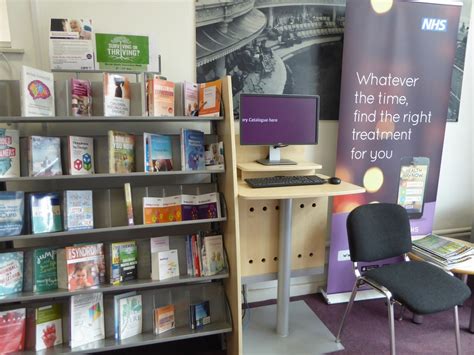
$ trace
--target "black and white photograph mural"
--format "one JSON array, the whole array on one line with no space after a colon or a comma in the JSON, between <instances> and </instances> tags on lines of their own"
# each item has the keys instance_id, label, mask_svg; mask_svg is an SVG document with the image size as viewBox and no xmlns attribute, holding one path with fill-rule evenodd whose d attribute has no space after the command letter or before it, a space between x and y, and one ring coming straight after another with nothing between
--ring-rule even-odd
<instances>
[{"instance_id":1,"label":"black and white photograph mural","mask_svg":"<svg viewBox=\"0 0 474 355\"><path fill-rule=\"evenodd\" d=\"M232 76L234 103L234 117L238 119L239 105L237 98L240 93L297 94L317 95L321 96L321 119L330 120L338 119L344 24L345 0L296 1L292 0L196 0L196 50L197 82L211 81L226 75Z\"/></svg>"}]
</instances>

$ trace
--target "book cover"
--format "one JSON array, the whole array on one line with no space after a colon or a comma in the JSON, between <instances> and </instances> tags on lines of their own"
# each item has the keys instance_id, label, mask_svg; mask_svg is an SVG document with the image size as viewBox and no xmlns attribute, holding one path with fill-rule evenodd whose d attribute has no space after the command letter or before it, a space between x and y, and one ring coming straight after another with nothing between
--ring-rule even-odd
<instances>
[{"instance_id":1,"label":"book cover","mask_svg":"<svg viewBox=\"0 0 474 355\"><path fill-rule=\"evenodd\" d=\"M203 238L203 242L205 253L205 257L203 259L205 274L207 276L215 275L223 270L225 266L224 259L224 251L222 235L215 235L213 236L207 236Z\"/></svg>"},{"instance_id":2,"label":"book cover","mask_svg":"<svg viewBox=\"0 0 474 355\"><path fill-rule=\"evenodd\" d=\"M174 277L179 277L179 272L178 251L175 249L165 251L161 251L157 253L153 254L158 258L158 271L157 273L152 270L152 274L158 275L158 280L162 280Z\"/></svg>"},{"instance_id":3,"label":"book cover","mask_svg":"<svg viewBox=\"0 0 474 355\"><path fill-rule=\"evenodd\" d=\"M104 73L103 78L104 104L104 116L109 116L113 117L126 116L130 116L130 105L131 97L130 84L128 78L121 75L108 73Z\"/></svg>"},{"instance_id":4,"label":"book cover","mask_svg":"<svg viewBox=\"0 0 474 355\"><path fill-rule=\"evenodd\" d=\"M24 262L23 257L23 252L21 251L14 252L0 253L0 296L16 293L22 291L23 283L23 266Z\"/></svg>"},{"instance_id":5,"label":"book cover","mask_svg":"<svg viewBox=\"0 0 474 355\"><path fill-rule=\"evenodd\" d=\"M56 249L50 248L41 248L33 250L33 292L40 292L57 289L58 288L57 271L57 254Z\"/></svg>"},{"instance_id":6,"label":"book cover","mask_svg":"<svg viewBox=\"0 0 474 355\"><path fill-rule=\"evenodd\" d=\"M157 308L154 311L154 334L160 334L175 328L175 306L172 304Z\"/></svg>"},{"instance_id":7,"label":"book cover","mask_svg":"<svg viewBox=\"0 0 474 355\"><path fill-rule=\"evenodd\" d=\"M94 228L93 207L93 194L92 190L64 190L64 230L73 230L92 229Z\"/></svg>"},{"instance_id":8,"label":"book cover","mask_svg":"<svg viewBox=\"0 0 474 355\"><path fill-rule=\"evenodd\" d=\"M10 129L0 128L0 177L20 177L20 158L19 135L19 131Z\"/></svg>"},{"instance_id":9,"label":"book cover","mask_svg":"<svg viewBox=\"0 0 474 355\"><path fill-rule=\"evenodd\" d=\"M183 84L184 114L186 116L198 116L198 100L199 102L198 94L199 88L198 84L185 81Z\"/></svg>"},{"instance_id":10,"label":"book cover","mask_svg":"<svg viewBox=\"0 0 474 355\"><path fill-rule=\"evenodd\" d=\"M213 193L198 195L198 209L199 219L206 219L219 218L221 217L220 200L220 196L218 192L213 192Z\"/></svg>"},{"instance_id":11,"label":"book cover","mask_svg":"<svg viewBox=\"0 0 474 355\"><path fill-rule=\"evenodd\" d=\"M132 198L131 187L130 183L125 183L124 186L124 190L126 206L127 214L127 221L129 226L134 225L134 216Z\"/></svg>"},{"instance_id":12,"label":"book cover","mask_svg":"<svg viewBox=\"0 0 474 355\"><path fill-rule=\"evenodd\" d=\"M183 221L190 220L195 220L199 219L198 202L197 196L195 195L184 195L184 194L180 196L181 198L181 209L182 219Z\"/></svg>"},{"instance_id":13,"label":"book cover","mask_svg":"<svg viewBox=\"0 0 474 355\"><path fill-rule=\"evenodd\" d=\"M11 236L20 235L22 231L24 222L24 193L19 191L15 192L11 191L0 191L0 237L5 236Z\"/></svg>"},{"instance_id":14,"label":"book cover","mask_svg":"<svg viewBox=\"0 0 474 355\"><path fill-rule=\"evenodd\" d=\"M60 138L58 137L53 137L31 136L29 139L29 176L49 176L62 175L61 151Z\"/></svg>"},{"instance_id":15,"label":"book cover","mask_svg":"<svg viewBox=\"0 0 474 355\"><path fill-rule=\"evenodd\" d=\"M148 163L151 172L168 171L173 171L172 152L172 141L170 136L163 135L157 134L149 134L149 159Z\"/></svg>"},{"instance_id":16,"label":"book cover","mask_svg":"<svg viewBox=\"0 0 474 355\"><path fill-rule=\"evenodd\" d=\"M71 107L72 115L77 117L86 116L92 116L92 95L91 84L89 80L84 80L73 78L70 79L71 91Z\"/></svg>"},{"instance_id":17,"label":"book cover","mask_svg":"<svg viewBox=\"0 0 474 355\"><path fill-rule=\"evenodd\" d=\"M21 97L21 113L24 117L47 116L55 116L54 87L54 78L52 73L33 68L24 65L21 72L20 87Z\"/></svg>"},{"instance_id":18,"label":"book cover","mask_svg":"<svg viewBox=\"0 0 474 355\"><path fill-rule=\"evenodd\" d=\"M109 130L108 132L109 154L109 173L129 173L135 171L135 136L124 132Z\"/></svg>"},{"instance_id":19,"label":"book cover","mask_svg":"<svg viewBox=\"0 0 474 355\"><path fill-rule=\"evenodd\" d=\"M191 328L196 329L204 326L205 325L210 324L211 320L210 313L210 308L209 301L205 301L201 302L190 305L190 310Z\"/></svg>"},{"instance_id":20,"label":"book cover","mask_svg":"<svg viewBox=\"0 0 474 355\"><path fill-rule=\"evenodd\" d=\"M174 93L175 85L172 81L165 80L158 78L153 78L149 84L149 88L151 95L149 98L149 116L174 116L175 112L174 103Z\"/></svg>"},{"instance_id":21,"label":"book cover","mask_svg":"<svg viewBox=\"0 0 474 355\"><path fill-rule=\"evenodd\" d=\"M181 134L181 158L182 170L188 171L191 170L205 170L204 143L204 132L198 130L186 129L182 129Z\"/></svg>"},{"instance_id":22,"label":"book cover","mask_svg":"<svg viewBox=\"0 0 474 355\"><path fill-rule=\"evenodd\" d=\"M142 295L135 295L129 297L121 298L119 301L119 310L118 310L120 321L120 326L119 339L122 340L142 333Z\"/></svg>"},{"instance_id":23,"label":"book cover","mask_svg":"<svg viewBox=\"0 0 474 355\"><path fill-rule=\"evenodd\" d=\"M116 285L126 281L132 280L137 278L137 271L138 259L137 246L135 241L111 243L108 247L110 262L109 270L110 274L110 283Z\"/></svg>"},{"instance_id":24,"label":"book cover","mask_svg":"<svg viewBox=\"0 0 474 355\"><path fill-rule=\"evenodd\" d=\"M94 139L90 137L68 136L68 171L70 175L83 175L94 174Z\"/></svg>"},{"instance_id":25,"label":"book cover","mask_svg":"<svg viewBox=\"0 0 474 355\"><path fill-rule=\"evenodd\" d=\"M63 343L62 328L62 308L60 304L54 304L46 306L33 309L34 325L34 344L33 349L37 351L49 348Z\"/></svg>"},{"instance_id":26,"label":"book cover","mask_svg":"<svg viewBox=\"0 0 474 355\"><path fill-rule=\"evenodd\" d=\"M160 210L158 217L158 222L161 223L177 222L182 221L181 204L181 195L163 197L163 206Z\"/></svg>"},{"instance_id":27,"label":"book cover","mask_svg":"<svg viewBox=\"0 0 474 355\"><path fill-rule=\"evenodd\" d=\"M114 338L118 340L119 338L120 340L120 325L121 325L119 301L124 298L129 297L135 296L137 293L136 291L125 292L127 293L118 294L113 296L114 318Z\"/></svg>"},{"instance_id":28,"label":"book cover","mask_svg":"<svg viewBox=\"0 0 474 355\"><path fill-rule=\"evenodd\" d=\"M218 117L220 114L221 98L221 94L222 80L219 79L214 81L205 83L201 83L199 86L199 116Z\"/></svg>"},{"instance_id":29,"label":"book cover","mask_svg":"<svg viewBox=\"0 0 474 355\"><path fill-rule=\"evenodd\" d=\"M205 145L205 162L206 170L219 171L224 171L224 145L222 141L221 142L213 143Z\"/></svg>"},{"instance_id":30,"label":"book cover","mask_svg":"<svg viewBox=\"0 0 474 355\"><path fill-rule=\"evenodd\" d=\"M102 242L95 244L89 244L67 247L63 249L59 249L57 252L58 287L73 291L79 289L92 287L101 284L105 282L105 260Z\"/></svg>"},{"instance_id":31,"label":"book cover","mask_svg":"<svg viewBox=\"0 0 474 355\"><path fill-rule=\"evenodd\" d=\"M159 280L159 257L158 253L161 252L170 250L169 243L169 236L164 236L162 237L155 237L150 239L150 243L151 265L151 276L150 276L152 280Z\"/></svg>"},{"instance_id":32,"label":"book cover","mask_svg":"<svg viewBox=\"0 0 474 355\"><path fill-rule=\"evenodd\" d=\"M16 352L24 350L25 346L26 330L26 308L21 308L17 309L0 312L0 353L4 354Z\"/></svg>"},{"instance_id":33,"label":"book cover","mask_svg":"<svg viewBox=\"0 0 474 355\"><path fill-rule=\"evenodd\" d=\"M33 193L29 195L30 203L31 225L31 230L33 234L46 233L62 231L61 204L59 193Z\"/></svg>"},{"instance_id":34,"label":"book cover","mask_svg":"<svg viewBox=\"0 0 474 355\"><path fill-rule=\"evenodd\" d=\"M70 309L71 322L70 327L71 331L70 338L70 344L71 348L79 346L105 338L104 316L103 301L103 293L91 293L89 294L81 294L71 296L70 301L71 306Z\"/></svg>"},{"instance_id":35,"label":"book cover","mask_svg":"<svg viewBox=\"0 0 474 355\"><path fill-rule=\"evenodd\" d=\"M164 215L162 210L163 208L163 198L151 197L143 197L143 214L144 224L150 224L159 223L160 220L164 220Z\"/></svg>"}]
</instances>

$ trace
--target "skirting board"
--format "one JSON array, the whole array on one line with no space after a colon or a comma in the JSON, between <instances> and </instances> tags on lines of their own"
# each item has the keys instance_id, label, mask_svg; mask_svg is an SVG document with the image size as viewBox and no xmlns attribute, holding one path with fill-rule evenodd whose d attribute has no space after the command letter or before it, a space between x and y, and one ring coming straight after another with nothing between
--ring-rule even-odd
<instances>
[{"instance_id":1,"label":"skirting board","mask_svg":"<svg viewBox=\"0 0 474 355\"><path fill-rule=\"evenodd\" d=\"M329 304L347 303L350 298L351 292L346 292L333 294L329 294L323 289L320 290L326 301ZM357 292L355 300L356 301L383 298L384 296L379 292L375 290L361 290Z\"/></svg>"}]
</instances>

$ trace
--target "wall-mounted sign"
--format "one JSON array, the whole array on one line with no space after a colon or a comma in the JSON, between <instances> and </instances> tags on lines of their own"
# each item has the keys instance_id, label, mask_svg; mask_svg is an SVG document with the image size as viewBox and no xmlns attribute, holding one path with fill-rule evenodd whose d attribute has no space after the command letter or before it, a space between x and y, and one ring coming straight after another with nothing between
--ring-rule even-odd
<instances>
[{"instance_id":1,"label":"wall-mounted sign","mask_svg":"<svg viewBox=\"0 0 474 355\"><path fill-rule=\"evenodd\" d=\"M108 34L96 33L96 45L97 61L99 65L99 69L127 71L144 71L148 70L149 58L149 40L148 36L125 35L119 34Z\"/></svg>"}]
</instances>

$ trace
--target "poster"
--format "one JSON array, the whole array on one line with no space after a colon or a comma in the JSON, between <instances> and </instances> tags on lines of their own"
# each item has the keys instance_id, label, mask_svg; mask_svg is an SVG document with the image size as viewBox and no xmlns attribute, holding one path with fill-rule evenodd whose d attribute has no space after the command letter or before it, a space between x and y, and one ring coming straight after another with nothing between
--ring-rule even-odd
<instances>
[{"instance_id":1,"label":"poster","mask_svg":"<svg viewBox=\"0 0 474 355\"><path fill-rule=\"evenodd\" d=\"M147 71L149 62L149 40L148 36L125 35L119 34L111 34L97 33L95 37L96 41L97 61L100 69L103 70L132 71Z\"/></svg>"},{"instance_id":2,"label":"poster","mask_svg":"<svg viewBox=\"0 0 474 355\"><path fill-rule=\"evenodd\" d=\"M343 180L365 187L367 192L363 194L334 197L333 208L327 291L327 295L350 291L355 280L347 242L346 221L348 213L359 205L378 202L397 203L406 208L409 215L412 235L424 235L432 231L450 90L451 74L456 48L456 40L460 10L459 3L432 3L416 1L348 0L346 8L346 27L343 59L336 171L336 175ZM362 265L363 269L377 265Z\"/></svg>"}]
</instances>

